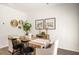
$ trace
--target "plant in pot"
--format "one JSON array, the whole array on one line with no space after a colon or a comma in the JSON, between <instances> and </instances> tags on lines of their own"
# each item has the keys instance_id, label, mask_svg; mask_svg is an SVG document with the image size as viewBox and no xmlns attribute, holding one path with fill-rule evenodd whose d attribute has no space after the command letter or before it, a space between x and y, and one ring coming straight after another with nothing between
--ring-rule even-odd
<instances>
[{"instance_id":1,"label":"plant in pot","mask_svg":"<svg viewBox=\"0 0 79 59\"><path fill-rule=\"evenodd\" d=\"M23 23L23 29L26 33L27 36L32 26L31 24L26 21Z\"/></svg>"}]
</instances>

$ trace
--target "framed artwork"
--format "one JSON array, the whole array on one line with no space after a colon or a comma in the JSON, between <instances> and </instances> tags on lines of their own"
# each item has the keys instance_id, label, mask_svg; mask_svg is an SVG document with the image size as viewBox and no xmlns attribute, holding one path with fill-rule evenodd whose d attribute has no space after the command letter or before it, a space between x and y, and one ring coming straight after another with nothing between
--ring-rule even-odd
<instances>
[{"instance_id":1,"label":"framed artwork","mask_svg":"<svg viewBox=\"0 0 79 59\"><path fill-rule=\"evenodd\" d=\"M12 27L17 27L18 25L18 21L15 19L13 19L13 21L12 19L10 23Z\"/></svg>"},{"instance_id":2,"label":"framed artwork","mask_svg":"<svg viewBox=\"0 0 79 59\"><path fill-rule=\"evenodd\" d=\"M38 19L40 20L35 20L35 29L40 30L42 30L44 26L43 19Z\"/></svg>"},{"instance_id":3,"label":"framed artwork","mask_svg":"<svg viewBox=\"0 0 79 59\"><path fill-rule=\"evenodd\" d=\"M19 24L23 25L21 24L23 24L23 20L19 20Z\"/></svg>"},{"instance_id":4,"label":"framed artwork","mask_svg":"<svg viewBox=\"0 0 79 59\"><path fill-rule=\"evenodd\" d=\"M44 24L44 28L50 30L55 30L56 28L56 18L47 18L43 21L45 21Z\"/></svg>"}]
</instances>

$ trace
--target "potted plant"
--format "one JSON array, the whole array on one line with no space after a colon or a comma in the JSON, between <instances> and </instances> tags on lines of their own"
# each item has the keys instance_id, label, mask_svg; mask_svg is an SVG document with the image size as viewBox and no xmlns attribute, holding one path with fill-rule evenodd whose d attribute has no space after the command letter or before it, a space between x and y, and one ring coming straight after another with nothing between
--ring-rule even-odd
<instances>
[{"instance_id":1,"label":"potted plant","mask_svg":"<svg viewBox=\"0 0 79 59\"><path fill-rule=\"evenodd\" d=\"M31 24L26 21L23 23L23 29L26 33L27 36L28 34L28 33L30 30L32 26Z\"/></svg>"}]
</instances>

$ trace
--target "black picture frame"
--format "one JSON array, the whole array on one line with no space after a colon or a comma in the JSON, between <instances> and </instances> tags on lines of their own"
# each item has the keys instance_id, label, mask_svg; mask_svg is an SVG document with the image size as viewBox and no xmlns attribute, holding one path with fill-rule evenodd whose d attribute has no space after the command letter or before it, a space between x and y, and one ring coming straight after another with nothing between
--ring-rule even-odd
<instances>
[{"instance_id":1,"label":"black picture frame","mask_svg":"<svg viewBox=\"0 0 79 59\"><path fill-rule=\"evenodd\" d=\"M35 20L35 29L38 30L43 30L44 28L44 20L42 19L37 19L39 20Z\"/></svg>"},{"instance_id":2,"label":"black picture frame","mask_svg":"<svg viewBox=\"0 0 79 59\"><path fill-rule=\"evenodd\" d=\"M46 18L44 21L44 29L51 30L55 30L56 28L56 18Z\"/></svg>"}]
</instances>

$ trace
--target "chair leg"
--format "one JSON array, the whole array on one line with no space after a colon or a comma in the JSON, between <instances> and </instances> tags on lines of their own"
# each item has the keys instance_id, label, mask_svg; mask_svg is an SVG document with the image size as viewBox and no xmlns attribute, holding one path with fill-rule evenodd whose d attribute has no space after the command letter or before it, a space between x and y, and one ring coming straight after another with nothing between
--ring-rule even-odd
<instances>
[{"instance_id":1,"label":"chair leg","mask_svg":"<svg viewBox=\"0 0 79 59\"><path fill-rule=\"evenodd\" d=\"M15 52L13 49L12 55L14 55L14 51Z\"/></svg>"}]
</instances>

